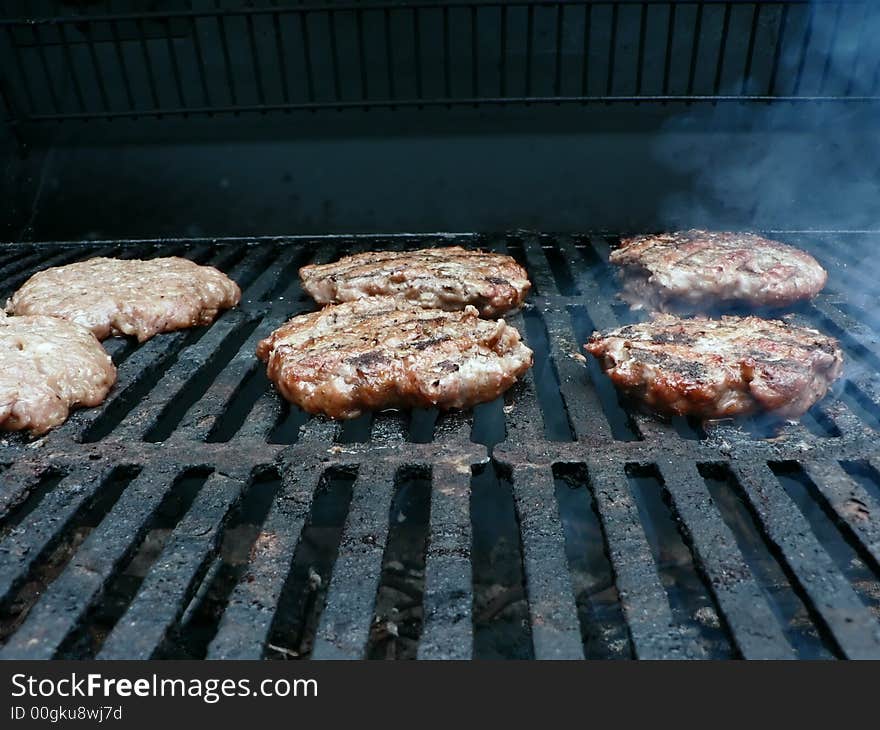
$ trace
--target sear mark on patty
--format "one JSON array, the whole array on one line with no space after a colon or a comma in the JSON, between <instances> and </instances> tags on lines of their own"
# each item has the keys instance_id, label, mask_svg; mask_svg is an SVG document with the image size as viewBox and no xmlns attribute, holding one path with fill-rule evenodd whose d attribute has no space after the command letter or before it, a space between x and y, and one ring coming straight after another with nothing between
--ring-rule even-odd
<instances>
[{"instance_id":1,"label":"sear mark on patty","mask_svg":"<svg viewBox=\"0 0 880 730\"><path fill-rule=\"evenodd\" d=\"M698 312L720 305L735 305L781 307L815 296L825 286L827 274L820 264L809 254L792 246L751 233L688 230L622 239L620 246L611 253L610 262L620 267L623 289L620 296L634 308L674 312Z\"/></svg>"},{"instance_id":2,"label":"sear mark on patty","mask_svg":"<svg viewBox=\"0 0 880 730\"><path fill-rule=\"evenodd\" d=\"M829 387L842 373L843 354L836 340L811 329L756 317L723 317L717 320L702 318L684 319L669 315L663 315L652 321L594 334L584 348L596 357L616 387L662 414L689 415L710 419L768 411L787 418L799 417L825 395Z\"/></svg>"},{"instance_id":3,"label":"sear mark on patty","mask_svg":"<svg viewBox=\"0 0 880 730\"><path fill-rule=\"evenodd\" d=\"M267 365L267 374L284 397L309 412L341 419L355 418L365 411L407 407L466 408L495 398L509 388L532 365L532 351L522 343L519 331L503 322L481 319L473 306L454 313L427 309L397 297L372 297L325 308L318 312L294 317L258 344L257 354Z\"/></svg>"},{"instance_id":4,"label":"sear mark on patty","mask_svg":"<svg viewBox=\"0 0 880 730\"><path fill-rule=\"evenodd\" d=\"M496 317L521 306L531 286L526 272L511 256L466 249L457 246L405 252L376 251L347 256L331 264L305 266L299 271L303 287L319 304L348 302L371 296L398 295L425 308L456 311L473 304L482 316Z\"/></svg>"}]
</instances>

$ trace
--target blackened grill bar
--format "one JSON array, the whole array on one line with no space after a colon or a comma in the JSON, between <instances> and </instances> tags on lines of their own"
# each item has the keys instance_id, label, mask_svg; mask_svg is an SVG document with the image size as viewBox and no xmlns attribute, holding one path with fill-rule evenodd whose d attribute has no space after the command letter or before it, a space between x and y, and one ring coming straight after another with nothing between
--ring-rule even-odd
<instances>
[{"instance_id":1,"label":"blackened grill bar","mask_svg":"<svg viewBox=\"0 0 880 730\"><path fill-rule=\"evenodd\" d=\"M795 309L797 321L824 329L837 326L847 356L847 378L799 424L771 426L761 422L668 423L634 411L580 357L586 326L613 327L637 317L609 296L614 284L606 257L615 235L501 234L394 238L395 249L454 244L510 252L526 266L536 287L525 310L509 318L535 351L536 367L500 401L470 413L431 414L379 413L356 428L298 414L259 379L253 353L256 340L288 316L311 308L295 276L296 266L378 246L373 237L12 245L8 253L27 253L6 285L12 288L46 264L87 258L99 252L151 256L175 252L222 268L243 286L243 303L207 328L159 336L141 346L120 339L107 342L119 368L119 382L105 404L75 413L67 423L34 443L13 433L0 444L2 515L0 522L0 657L96 656L100 658L171 657L253 658L279 656L363 658L381 627L390 643L421 658L484 656L489 639L498 643L497 654L572 659L608 652L643 658L698 657L793 658L804 652L776 608L779 589L752 568L750 551L767 551L807 609L798 626L835 657L880 657L880 626L870 593L877 590L880 469L875 443L880 411L876 377L880 347L870 314L842 295L850 275L838 252L853 256L877 242L874 234L792 235L830 270L830 291ZM390 568L386 548L408 519L390 520L407 469L420 469L431 486L423 561L423 587L395 594L400 616L376 615L376 601ZM609 586L591 584L570 547L585 524L559 500L558 471L569 474L567 489L594 506L604 548L590 558L607 562L613 578ZM512 505L515 558L492 566L499 576L475 582L476 546L496 540L506 518L475 508L484 490ZM743 545L740 525L712 495L707 478L723 473L760 537L760 544ZM837 546L811 531L814 519L822 519L874 577L867 584L850 574ZM665 510L688 556L671 563L657 510ZM804 482L814 512L806 513L784 488L790 472ZM328 569L306 580L297 571L315 550L326 550ZM337 504L332 530L325 514L339 475L346 475L348 502ZM277 492L260 496L260 474L273 469L281 476ZM195 469L200 476L188 502L176 495ZM662 493L649 505L633 478ZM268 500L264 512L247 517L253 498ZM250 534L235 557L237 523ZM302 616L279 615L279 606L297 605ZM620 622L624 645L613 644L615 620ZM500 477L482 481L475 476L486 469ZM134 580L121 599L115 586Z\"/></svg>"}]
</instances>

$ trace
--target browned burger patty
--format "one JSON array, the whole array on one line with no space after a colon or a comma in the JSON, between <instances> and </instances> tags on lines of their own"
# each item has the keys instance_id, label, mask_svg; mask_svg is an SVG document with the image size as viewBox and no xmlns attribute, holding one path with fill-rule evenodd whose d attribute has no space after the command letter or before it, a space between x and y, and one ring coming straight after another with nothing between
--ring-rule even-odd
<instances>
[{"instance_id":1,"label":"browned burger patty","mask_svg":"<svg viewBox=\"0 0 880 730\"><path fill-rule=\"evenodd\" d=\"M8 317L0 311L0 430L13 431L27 429L34 435L40 435L65 421L71 408L77 406L95 406L101 403L116 380L116 369L97 339L86 328L57 318L38 316Z\"/></svg>"},{"instance_id":2,"label":"browned burger patty","mask_svg":"<svg viewBox=\"0 0 880 730\"><path fill-rule=\"evenodd\" d=\"M135 335L141 343L160 333L211 323L220 310L235 306L240 300L241 293L238 286L219 270L177 256L147 260L131 260L99 258L44 270L31 277L8 301L6 310L17 315L40 314L63 318L85 326L102 340L112 335Z\"/></svg>"},{"instance_id":3,"label":"browned burger patty","mask_svg":"<svg viewBox=\"0 0 880 730\"><path fill-rule=\"evenodd\" d=\"M827 273L811 255L794 247L749 233L716 232L690 230L681 232L647 235L623 239L620 246L609 255L611 263L622 267L623 289L622 297L634 307L664 311L692 311L718 304L737 304L778 307L815 296L825 285Z\"/></svg>"},{"instance_id":4,"label":"browned burger patty","mask_svg":"<svg viewBox=\"0 0 880 730\"><path fill-rule=\"evenodd\" d=\"M627 326L605 333L595 333L584 348L596 357L616 387L660 413L696 416L709 419L752 413L763 409L790 418L800 416L825 395L831 383L841 375L843 363L842 353L837 341L814 330L756 317L723 317L719 321L702 318L686 319L665 315L653 321Z\"/></svg>"},{"instance_id":5,"label":"browned burger patty","mask_svg":"<svg viewBox=\"0 0 880 730\"><path fill-rule=\"evenodd\" d=\"M470 306L459 312L426 309L397 297L374 297L327 307L318 312L295 317L258 344L257 355L268 364L268 375L285 398L307 411L341 419L353 418L368 410L405 407L465 408L495 398L509 388L532 364L532 352L521 341L518 331L504 322L480 319L476 309Z\"/></svg>"},{"instance_id":6,"label":"browned burger patty","mask_svg":"<svg viewBox=\"0 0 880 730\"><path fill-rule=\"evenodd\" d=\"M332 264L304 266L299 272L304 289L320 304L346 302L377 295L399 295L423 307L451 311L473 304L483 316L494 317L521 306L531 286L526 271L509 256L465 249L457 246L406 252L379 251L363 253L345 257Z\"/></svg>"}]
</instances>

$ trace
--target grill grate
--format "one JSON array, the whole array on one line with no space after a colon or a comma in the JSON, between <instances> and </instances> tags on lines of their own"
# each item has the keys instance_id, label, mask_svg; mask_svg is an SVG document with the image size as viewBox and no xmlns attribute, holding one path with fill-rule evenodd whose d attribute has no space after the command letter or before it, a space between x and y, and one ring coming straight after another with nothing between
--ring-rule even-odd
<instances>
[{"instance_id":1,"label":"grill grate","mask_svg":"<svg viewBox=\"0 0 880 730\"><path fill-rule=\"evenodd\" d=\"M105 342L119 369L119 382L103 406L80 411L36 443L11 433L0 444L0 657L423 658L880 657L880 456L875 445L880 419L880 323L870 311L875 287L857 263L877 238L872 234L786 234L781 237L811 250L829 270L829 287L815 302L798 307L792 317L839 337L847 355L846 378L798 424L660 421L627 408L595 365L575 356L592 328L616 326L636 317L616 301L607 256L615 236L517 233L499 236L411 236L9 245L0 254L5 297L37 269L103 254L131 257L178 254L223 268L243 286L243 304L207 328L158 336L142 346L119 338ZM341 425L309 417L276 396L253 353L256 341L289 316L312 307L294 275L300 265L379 245L404 248L455 243L507 251L526 264L535 287L526 310L510 318L536 352L535 368L503 398L467 413L378 414Z\"/></svg>"}]
</instances>

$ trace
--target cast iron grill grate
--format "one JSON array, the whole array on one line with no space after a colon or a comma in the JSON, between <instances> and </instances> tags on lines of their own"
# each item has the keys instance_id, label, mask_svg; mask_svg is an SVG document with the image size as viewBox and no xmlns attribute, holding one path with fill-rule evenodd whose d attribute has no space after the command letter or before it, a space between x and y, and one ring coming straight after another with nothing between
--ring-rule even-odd
<instances>
[{"instance_id":1,"label":"cast iron grill grate","mask_svg":"<svg viewBox=\"0 0 880 730\"><path fill-rule=\"evenodd\" d=\"M37 269L103 254L129 257L177 254L220 267L241 283L244 302L208 328L162 335L141 346L121 338L105 342L119 368L119 382L103 406L79 412L38 442L7 434L0 446L0 657L156 657L377 658L880 657L880 455L875 444L880 423L880 324L871 310L876 284L858 263L877 237L870 234L775 234L813 251L831 273L827 291L791 315L840 338L847 356L846 378L798 424L660 422L622 403L595 364L578 357L588 333L634 318L616 299L606 255L615 235L558 236L523 232L496 236L459 235L150 241L9 245L0 254L4 298ZM384 413L341 424L307 416L278 398L253 354L256 342L289 316L312 307L295 278L298 266L377 246L404 248L455 243L508 251L526 264L536 288L523 312L510 318L537 353L534 370L503 398L466 413Z\"/></svg>"}]
</instances>

